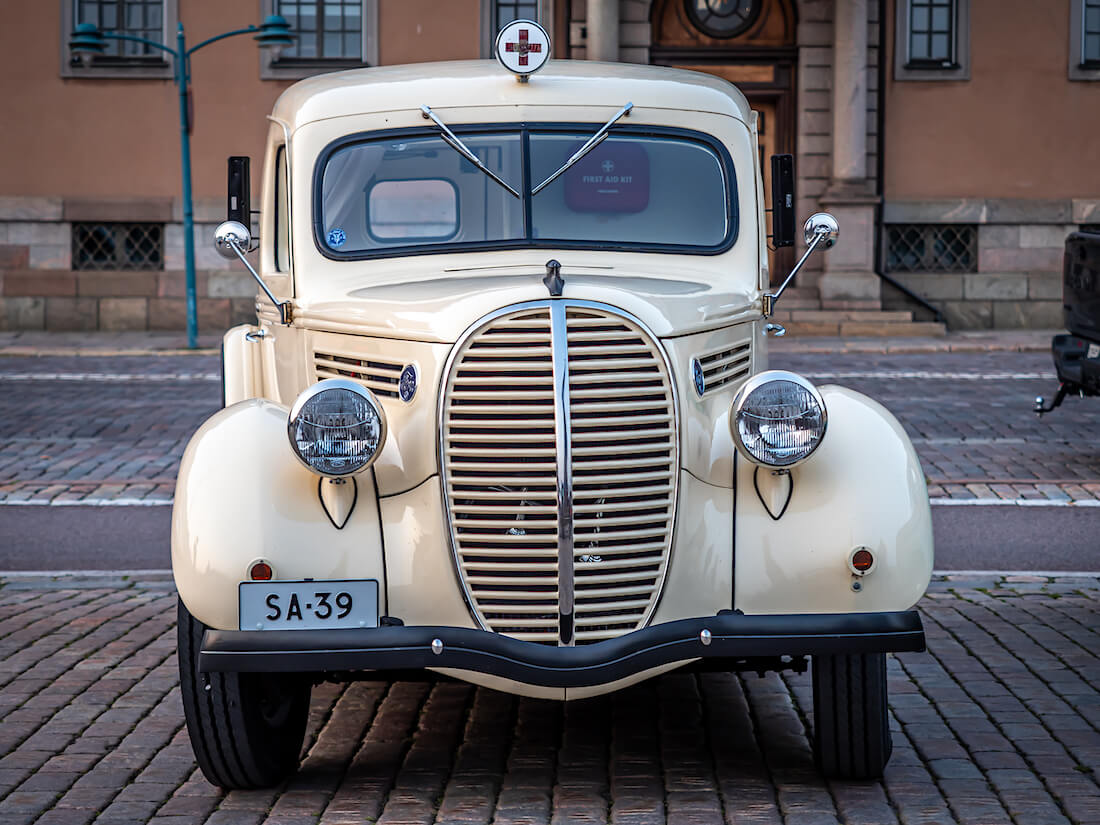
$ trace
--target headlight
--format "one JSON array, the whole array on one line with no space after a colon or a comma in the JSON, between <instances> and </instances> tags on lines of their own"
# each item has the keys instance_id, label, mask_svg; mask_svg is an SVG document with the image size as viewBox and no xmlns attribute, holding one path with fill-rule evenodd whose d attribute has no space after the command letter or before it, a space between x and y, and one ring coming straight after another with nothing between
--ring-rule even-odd
<instances>
[{"instance_id":1,"label":"headlight","mask_svg":"<svg viewBox=\"0 0 1100 825\"><path fill-rule=\"evenodd\" d=\"M357 383L344 379L326 379L305 390L297 399L291 411L288 423L288 435L294 453L312 471L328 477L348 476L368 468L378 455L386 437L386 422L384 412L372 393Z\"/></svg>"},{"instance_id":2,"label":"headlight","mask_svg":"<svg viewBox=\"0 0 1100 825\"><path fill-rule=\"evenodd\" d=\"M801 376L786 371L772 370L761 373L747 381L737 393L731 406L730 426L735 443L745 457L755 463L775 467L790 467L807 458L820 444L826 429L827 415L821 395L813 385Z\"/></svg>"}]
</instances>

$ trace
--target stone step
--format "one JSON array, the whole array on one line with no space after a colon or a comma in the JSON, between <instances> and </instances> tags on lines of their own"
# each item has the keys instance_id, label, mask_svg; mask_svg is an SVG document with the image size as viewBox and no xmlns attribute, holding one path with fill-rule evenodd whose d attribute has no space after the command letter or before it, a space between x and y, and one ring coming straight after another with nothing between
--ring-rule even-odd
<instances>
[{"instance_id":1,"label":"stone step","mask_svg":"<svg viewBox=\"0 0 1100 825\"><path fill-rule=\"evenodd\" d=\"M913 321L912 313L907 311L859 310L796 309L787 308L783 310L777 310L773 316L779 321L813 321L830 322L857 321L874 321L888 323L894 322L903 323Z\"/></svg>"},{"instance_id":2,"label":"stone step","mask_svg":"<svg viewBox=\"0 0 1100 825\"><path fill-rule=\"evenodd\" d=\"M820 309L820 300L818 291L816 287L789 287L783 292L778 304L784 311L797 310L809 310ZM778 285L772 288L777 289Z\"/></svg>"},{"instance_id":3,"label":"stone step","mask_svg":"<svg viewBox=\"0 0 1100 825\"><path fill-rule=\"evenodd\" d=\"M782 324L790 335L800 337L828 336L855 337L943 337L946 333L945 326L940 323L890 320L886 321L866 320L811 321L777 321Z\"/></svg>"}]
</instances>

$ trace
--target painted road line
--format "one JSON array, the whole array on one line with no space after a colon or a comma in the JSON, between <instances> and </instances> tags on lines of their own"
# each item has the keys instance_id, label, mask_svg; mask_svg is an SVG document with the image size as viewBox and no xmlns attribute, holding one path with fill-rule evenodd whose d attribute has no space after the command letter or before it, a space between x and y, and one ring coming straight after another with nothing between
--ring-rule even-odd
<instances>
[{"instance_id":1,"label":"painted road line","mask_svg":"<svg viewBox=\"0 0 1100 825\"><path fill-rule=\"evenodd\" d=\"M1048 443L1043 439L1037 439L1033 441L1023 438L977 438L954 437L950 438L912 438L910 443L925 445L938 446L993 445L1018 445L1030 443L1039 444Z\"/></svg>"},{"instance_id":2,"label":"painted road line","mask_svg":"<svg viewBox=\"0 0 1100 825\"><path fill-rule=\"evenodd\" d=\"M1080 499L1076 500L1064 499L991 499L987 498L957 499L936 497L930 499L930 504L937 506L1009 506L1032 507L1076 507L1093 508L1100 507L1100 500L1092 499Z\"/></svg>"},{"instance_id":3,"label":"painted road line","mask_svg":"<svg viewBox=\"0 0 1100 825\"><path fill-rule=\"evenodd\" d=\"M0 506L87 506L102 507L115 506L126 507L138 506L142 507L159 506L169 506L173 504L173 499L149 498L140 499L136 498L86 498L77 500L69 499L0 501Z\"/></svg>"},{"instance_id":4,"label":"painted road line","mask_svg":"<svg viewBox=\"0 0 1100 825\"><path fill-rule=\"evenodd\" d=\"M101 383L156 382L217 382L221 380L220 373L164 373L160 374L138 373L95 373L91 372L53 373L42 373L0 372L0 381L15 382L50 381Z\"/></svg>"},{"instance_id":5,"label":"painted road line","mask_svg":"<svg viewBox=\"0 0 1100 825\"><path fill-rule=\"evenodd\" d=\"M880 371L818 372L806 373L806 377L815 380L874 379L897 380L913 379L936 380L991 381L1039 380L1056 380L1056 373L1047 371L1035 372L992 372L988 373L972 372L895 371L885 370Z\"/></svg>"}]
</instances>

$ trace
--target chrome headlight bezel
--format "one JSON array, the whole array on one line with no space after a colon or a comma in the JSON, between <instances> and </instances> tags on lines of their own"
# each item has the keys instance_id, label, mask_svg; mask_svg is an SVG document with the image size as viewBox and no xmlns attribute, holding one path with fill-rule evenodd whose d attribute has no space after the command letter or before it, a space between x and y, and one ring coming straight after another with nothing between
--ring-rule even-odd
<instances>
[{"instance_id":1,"label":"chrome headlight bezel","mask_svg":"<svg viewBox=\"0 0 1100 825\"><path fill-rule=\"evenodd\" d=\"M343 378L330 378L322 380L303 391L297 398L290 411L287 424L287 432L292 452L301 464L312 472L320 476L330 478L347 478L363 472L370 468L377 459L383 448L387 435L387 423L384 410L376 397L371 391L355 381ZM379 429L378 444L373 452L363 463L353 467L344 472L327 472L311 464L299 451L295 433L298 419L307 405L324 393L333 390L344 390L359 396L372 410L377 417Z\"/></svg>"},{"instance_id":2,"label":"chrome headlight bezel","mask_svg":"<svg viewBox=\"0 0 1100 825\"><path fill-rule=\"evenodd\" d=\"M754 464L779 470L786 470L797 466L810 458L824 440L828 425L828 412L821 394L811 382L799 375L785 370L768 370L750 378L740 387L731 404L729 419L730 432L737 450L745 459ZM808 392L820 410L821 420L820 432L812 446L803 454L793 460L772 462L753 454L743 442L738 422L744 413L746 404L754 391L769 383L778 381L789 382L795 384Z\"/></svg>"}]
</instances>

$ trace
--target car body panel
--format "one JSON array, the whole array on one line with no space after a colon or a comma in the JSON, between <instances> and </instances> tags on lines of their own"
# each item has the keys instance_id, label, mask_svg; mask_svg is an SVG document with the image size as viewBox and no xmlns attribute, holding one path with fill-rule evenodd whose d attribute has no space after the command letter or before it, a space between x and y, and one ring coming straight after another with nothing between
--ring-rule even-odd
<instances>
[{"instance_id":1,"label":"car body panel","mask_svg":"<svg viewBox=\"0 0 1100 825\"><path fill-rule=\"evenodd\" d=\"M755 465L738 460L736 535L735 607L749 614L802 612L825 613L904 610L914 605L924 592L933 568L933 542L930 510L923 471L908 436L892 414L877 402L847 388L826 386L819 388L829 413L828 431L812 457L790 471L793 488L789 504L779 520L771 518L754 488ZM865 546L876 556L875 570L862 577L854 576L847 563L851 551ZM761 488L771 479L757 480Z\"/></svg>"}]
</instances>

